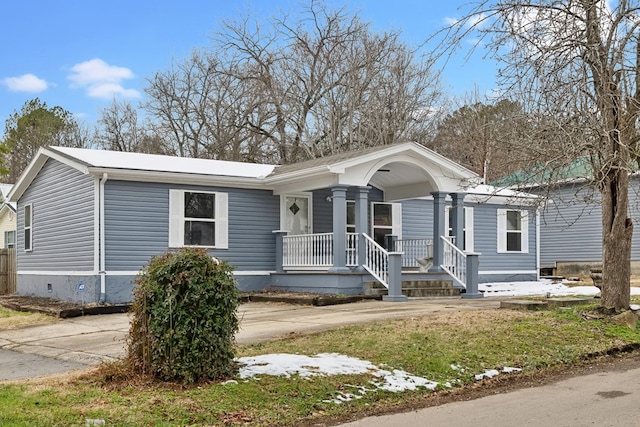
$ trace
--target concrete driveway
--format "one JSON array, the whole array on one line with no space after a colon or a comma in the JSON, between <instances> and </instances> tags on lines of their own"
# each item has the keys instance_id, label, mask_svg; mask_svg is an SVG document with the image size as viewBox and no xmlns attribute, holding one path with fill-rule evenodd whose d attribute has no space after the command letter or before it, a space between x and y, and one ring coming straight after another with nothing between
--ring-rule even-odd
<instances>
[{"instance_id":1,"label":"concrete driveway","mask_svg":"<svg viewBox=\"0 0 640 427\"><path fill-rule=\"evenodd\" d=\"M0 330L0 380L27 378L53 374L95 365L102 361L123 357L125 349L125 342L129 327L129 314L108 314L65 319L49 324L9 330ZM495 308L499 308L500 300L491 298L473 300L453 299L417 299L401 303L374 301L320 307L295 305L279 303L247 303L239 306L240 330L236 337L237 343L242 344L271 340L294 333L307 333L336 328L344 325L365 323L390 319L427 315L438 313Z\"/></svg>"}]
</instances>

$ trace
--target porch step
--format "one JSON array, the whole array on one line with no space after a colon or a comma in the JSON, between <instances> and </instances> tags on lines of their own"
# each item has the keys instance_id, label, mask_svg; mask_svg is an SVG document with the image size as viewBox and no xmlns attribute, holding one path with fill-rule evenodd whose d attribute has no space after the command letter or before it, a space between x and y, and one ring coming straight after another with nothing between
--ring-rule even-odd
<instances>
[{"instance_id":1,"label":"porch step","mask_svg":"<svg viewBox=\"0 0 640 427\"><path fill-rule=\"evenodd\" d=\"M460 296L460 289L454 287L452 280L406 280L402 282L402 294L408 297L439 297ZM388 291L384 286L377 282L366 282L365 286L364 293L368 295L387 295Z\"/></svg>"}]
</instances>

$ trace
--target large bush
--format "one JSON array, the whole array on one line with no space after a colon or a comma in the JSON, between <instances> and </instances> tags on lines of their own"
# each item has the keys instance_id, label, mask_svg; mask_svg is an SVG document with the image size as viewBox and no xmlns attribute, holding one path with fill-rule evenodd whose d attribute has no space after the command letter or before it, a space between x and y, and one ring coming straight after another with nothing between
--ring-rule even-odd
<instances>
[{"instance_id":1,"label":"large bush","mask_svg":"<svg viewBox=\"0 0 640 427\"><path fill-rule=\"evenodd\" d=\"M238 329L237 307L238 301L235 281L230 266L209 256L205 250L185 248L177 252L154 257L138 276L132 309L133 315L128 342L128 357L136 371L154 376L163 380L173 380L188 383L229 377L235 372L234 355L234 336Z\"/></svg>"}]
</instances>

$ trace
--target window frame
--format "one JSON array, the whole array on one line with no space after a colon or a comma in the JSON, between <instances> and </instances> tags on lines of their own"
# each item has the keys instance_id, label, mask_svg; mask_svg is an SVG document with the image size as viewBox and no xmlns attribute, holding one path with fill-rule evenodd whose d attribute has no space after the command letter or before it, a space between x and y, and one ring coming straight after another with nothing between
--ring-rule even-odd
<instances>
[{"instance_id":1,"label":"window frame","mask_svg":"<svg viewBox=\"0 0 640 427\"><path fill-rule=\"evenodd\" d=\"M513 254L518 253L529 253L529 211L518 209L498 209L497 212L497 253L509 253ZM509 212L515 212L519 213L519 229L509 229L507 217ZM515 234L520 235L520 250L508 250L508 240L509 236Z\"/></svg>"},{"instance_id":2,"label":"window frame","mask_svg":"<svg viewBox=\"0 0 640 427\"><path fill-rule=\"evenodd\" d=\"M7 230L9 231L5 231L5 248L10 249L11 249L16 247L16 234L17 234L15 230ZM9 236L12 236L11 243L10 242Z\"/></svg>"},{"instance_id":3,"label":"window frame","mask_svg":"<svg viewBox=\"0 0 640 427\"><path fill-rule=\"evenodd\" d=\"M23 248L24 252L33 252L33 204L28 202L23 208L23 244L24 244ZM27 218L29 219L29 224L27 227ZM29 213L27 217L27 209Z\"/></svg>"},{"instance_id":4,"label":"window frame","mask_svg":"<svg viewBox=\"0 0 640 427\"><path fill-rule=\"evenodd\" d=\"M222 192L195 190L187 189L185 190L169 189L169 248L187 247L211 249L228 249L228 194ZM204 218L185 217L185 200L186 194L210 194L214 196L214 217L210 219ZM197 245L185 243L185 225L187 221L204 222L209 222L214 224L214 245Z\"/></svg>"},{"instance_id":5,"label":"window frame","mask_svg":"<svg viewBox=\"0 0 640 427\"><path fill-rule=\"evenodd\" d=\"M463 246L463 251L468 252L474 252L474 207L464 206L464 210L463 239L464 239ZM445 208L445 235L449 237L453 237L453 230L450 218L452 210L452 206L448 204Z\"/></svg>"},{"instance_id":6,"label":"window frame","mask_svg":"<svg viewBox=\"0 0 640 427\"><path fill-rule=\"evenodd\" d=\"M371 238L375 240L375 229L386 229L390 231L384 235L394 235L398 240L402 239L402 203L382 202L371 202ZM391 218L391 225L375 225L375 205L386 205L390 206ZM386 241L385 243L382 247L386 248Z\"/></svg>"}]
</instances>

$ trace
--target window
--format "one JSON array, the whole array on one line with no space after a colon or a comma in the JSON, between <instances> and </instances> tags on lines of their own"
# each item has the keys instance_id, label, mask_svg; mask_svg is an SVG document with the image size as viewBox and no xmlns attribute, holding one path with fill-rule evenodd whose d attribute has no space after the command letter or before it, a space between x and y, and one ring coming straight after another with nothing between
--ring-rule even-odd
<instances>
[{"instance_id":1,"label":"window","mask_svg":"<svg viewBox=\"0 0 640 427\"><path fill-rule=\"evenodd\" d=\"M498 252L513 252L528 253L528 211L516 210L498 209Z\"/></svg>"},{"instance_id":2,"label":"window","mask_svg":"<svg viewBox=\"0 0 640 427\"><path fill-rule=\"evenodd\" d=\"M473 207L464 207L463 243L463 250L469 252L474 252L474 212ZM446 206L445 225L445 232L447 236L453 236L454 211L451 206Z\"/></svg>"},{"instance_id":3,"label":"window","mask_svg":"<svg viewBox=\"0 0 640 427\"><path fill-rule=\"evenodd\" d=\"M388 249L385 236L388 235L393 235L400 239L402 238L402 205L399 203L382 203L377 202L373 203L372 228L372 238L381 246L386 249Z\"/></svg>"},{"instance_id":4,"label":"window","mask_svg":"<svg viewBox=\"0 0 640 427\"><path fill-rule=\"evenodd\" d=\"M169 201L170 218L169 231L169 247L196 246L219 248L228 248L227 211L227 202L228 198L226 193L210 192L195 192L180 190L170 190Z\"/></svg>"},{"instance_id":5,"label":"window","mask_svg":"<svg viewBox=\"0 0 640 427\"><path fill-rule=\"evenodd\" d=\"M5 248L15 248L15 236L16 232L13 230L11 231L6 231L5 234Z\"/></svg>"},{"instance_id":6,"label":"window","mask_svg":"<svg viewBox=\"0 0 640 427\"><path fill-rule=\"evenodd\" d=\"M346 233L355 233L356 229L355 222L356 224L355 213L355 201L347 200L346 203Z\"/></svg>"},{"instance_id":7,"label":"window","mask_svg":"<svg viewBox=\"0 0 640 427\"><path fill-rule=\"evenodd\" d=\"M24 206L24 251L32 251L32 230L33 232L32 223L32 206L33 205L29 204Z\"/></svg>"}]
</instances>

